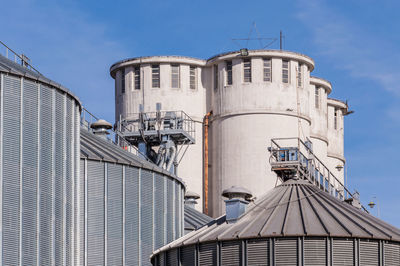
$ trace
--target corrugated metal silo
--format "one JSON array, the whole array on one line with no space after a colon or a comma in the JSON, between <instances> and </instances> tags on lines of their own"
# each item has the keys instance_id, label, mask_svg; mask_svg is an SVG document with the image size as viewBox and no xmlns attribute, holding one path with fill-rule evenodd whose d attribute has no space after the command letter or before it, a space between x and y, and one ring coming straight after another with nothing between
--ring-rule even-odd
<instances>
[{"instance_id":1,"label":"corrugated metal silo","mask_svg":"<svg viewBox=\"0 0 400 266\"><path fill-rule=\"evenodd\" d=\"M150 256L154 250L182 236L184 232L183 221L183 200L185 187L181 180L153 164L146 161L114 144L109 140L95 135L82 127L81 132L81 176L79 188L82 202L80 213L81 236L80 241L83 252L78 259L81 265L112 265L150 265Z\"/></svg>"},{"instance_id":2,"label":"corrugated metal silo","mask_svg":"<svg viewBox=\"0 0 400 266\"><path fill-rule=\"evenodd\" d=\"M71 265L74 253L74 226L73 221L75 204L73 187L79 172L79 139L80 103L78 99L66 89L41 75L0 55L0 124L0 189L1 193L0 218L1 231L0 240L1 247L0 260L2 265Z\"/></svg>"}]
</instances>

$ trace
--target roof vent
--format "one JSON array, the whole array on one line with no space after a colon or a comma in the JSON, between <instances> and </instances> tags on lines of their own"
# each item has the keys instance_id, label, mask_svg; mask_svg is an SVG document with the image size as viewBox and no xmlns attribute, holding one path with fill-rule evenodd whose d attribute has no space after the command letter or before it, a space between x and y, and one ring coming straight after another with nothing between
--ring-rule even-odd
<instances>
[{"instance_id":1,"label":"roof vent","mask_svg":"<svg viewBox=\"0 0 400 266\"><path fill-rule=\"evenodd\" d=\"M229 223L233 223L245 213L247 205L249 204L250 199L252 196L251 192L241 187L232 186L232 187L224 190L222 194L222 196L228 198L228 200L225 200L226 212L226 221Z\"/></svg>"},{"instance_id":2,"label":"roof vent","mask_svg":"<svg viewBox=\"0 0 400 266\"><path fill-rule=\"evenodd\" d=\"M197 203L197 199L201 198L200 197L197 193L191 191L187 191L185 194L185 198L184 196L185 202L184 200L185 205L191 207L191 208L195 208L195 206Z\"/></svg>"},{"instance_id":3,"label":"roof vent","mask_svg":"<svg viewBox=\"0 0 400 266\"><path fill-rule=\"evenodd\" d=\"M109 134L108 130L112 128L112 125L108 122L102 119L100 119L90 125L94 134L97 135L98 135L106 139L108 134Z\"/></svg>"}]
</instances>

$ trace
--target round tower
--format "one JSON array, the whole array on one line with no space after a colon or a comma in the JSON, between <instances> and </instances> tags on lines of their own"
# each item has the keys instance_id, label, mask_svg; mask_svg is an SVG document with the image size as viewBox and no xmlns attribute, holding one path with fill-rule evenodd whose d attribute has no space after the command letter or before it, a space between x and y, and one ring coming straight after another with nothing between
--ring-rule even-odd
<instances>
[{"instance_id":1,"label":"round tower","mask_svg":"<svg viewBox=\"0 0 400 266\"><path fill-rule=\"evenodd\" d=\"M310 137L310 130L311 120L309 106L310 84L310 73L314 67L314 63L312 59L304 55L292 52L271 50L253 50L249 51L234 52L217 55L207 61L207 66L212 69L212 87L210 88L212 116L210 130L210 195L209 200L211 216L218 216L224 212L221 195L223 188L234 186L245 186L257 196L262 195L265 191L274 187L277 181L276 175L272 172L269 162L270 154L267 149L273 138L299 138L303 140Z\"/></svg>"},{"instance_id":2,"label":"round tower","mask_svg":"<svg viewBox=\"0 0 400 266\"><path fill-rule=\"evenodd\" d=\"M310 106L310 115L312 120L310 136L313 146L312 148L315 155L322 160L326 161L327 157L328 143L328 130L327 113L328 109L327 104L327 97L330 93L332 91L332 87L330 82L321 78L315 77L310 77L310 101L309 99Z\"/></svg>"},{"instance_id":3,"label":"round tower","mask_svg":"<svg viewBox=\"0 0 400 266\"><path fill-rule=\"evenodd\" d=\"M328 163L329 167L334 174L344 185L345 165L346 161L344 155L344 117L348 112L348 108L347 104L341 101L336 99L328 98L327 104L328 110L327 116L328 128L328 137L329 141L327 155Z\"/></svg>"},{"instance_id":4,"label":"round tower","mask_svg":"<svg viewBox=\"0 0 400 266\"><path fill-rule=\"evenodd\" d=\"M111 66L110 71L111 76L115 79L115 117L117 124L119 120L134 119L139 112L140 106L143 106L143 112L157 112L157 103L161 103L161 111L184 111L189 117L195 121L195 144L190 146L179 165L178 171L177 175L184 180L189 190L193 191L200 195L203 195L202 177L203 169L202 158L203 142L203 134L202 123L205 112L205 92L203 66L206 64L204 60L180 56L154 56L150 57L145 57L133 58L120 61ZM202 198L196 208L202 209Z\"/></svg>"}]
</instances>

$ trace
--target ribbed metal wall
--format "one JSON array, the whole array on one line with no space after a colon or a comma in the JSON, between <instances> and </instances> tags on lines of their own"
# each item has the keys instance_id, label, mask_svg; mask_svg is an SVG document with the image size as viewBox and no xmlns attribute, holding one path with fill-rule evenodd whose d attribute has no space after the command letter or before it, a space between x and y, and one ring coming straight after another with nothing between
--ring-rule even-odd
<instances>
[{"instance_id":1,"label":"ribbed metal wall","mask_svg":"<svg viewBox=\"0 0 400 266\"><path fill-rule=\"evenodd\" d=\"M75 98L63 91L50 85L27 78L0 72L0 184L1 198L0 225L2 225L0 239L1 246L0 259L2 265L71 265L74 254L74 237L73 208L74 181L80 166L76 164L79 152L79 131L80 107Z\"/></svg>"},{"instance_id":2,"label":"ribbed metal wall","mask_svg":"<svg viewBox=\"0 0 400 266\"><path fill-rule=\"evenodd\" d=\"M384 253L383 251L384 258L384 262L386 266L395 266L400 265L400 243L397 243L387 242L385 243L384 244Z\"/></svg>"},{"instance_id":3,"label":"ribbed metal wall","mask_svg":"<svg viewBox=\"0 0 400 266\"><path fill-rule=\"evenodd\" d=\"M304 255L304 265L308 265L312 266L313 265L317 266L322 265L326 265L327 263L327 242L326 238L305 238L303 243Z\"/></svg>"},{"instance_id":4,"label":"ribbed metal wall","mask_svg":"<svg viewBox=\"0 0 400 266\"><path fill-rule=\"evenodd\" d=\"M312 265L333 265L350 266L358 265L362 266L369 265L375 265L396 266L400 265L400 243L394 242L387 242L376 240L341 238L303 237L289 238L267 238L229 241L202 243L166 250L154 257L152 265L161 266L184 265L196 265L201 266L224 265L283 265L298 266L303 265L307 266ZM179 263L175 262L177 259Z\"/></svg>"},{"instance_id":5,"label":"ribbed metal wall","mask_svg":"<svg viewBox=\"0 0 400 266\"><path fill-rule=\"evenodd\" d=\"M85 213L82 227L86 229L87 241L83 240L85 233L81 234L80 242L83 245L79 260L82 265L151 265L150 256L154 250L168 243L167 234L171 237L170 242L182 235L183 216L181 212L183 205L183 195L184 188L183 184L167 176L148 170L126 165L88 159L81 159L81 176L88 188L82 190L80 198L85 198L83 208ZM169 261L175 258L170 256ZM174 232L173 236L168 232Z\"/></svg>"}]
</instances>

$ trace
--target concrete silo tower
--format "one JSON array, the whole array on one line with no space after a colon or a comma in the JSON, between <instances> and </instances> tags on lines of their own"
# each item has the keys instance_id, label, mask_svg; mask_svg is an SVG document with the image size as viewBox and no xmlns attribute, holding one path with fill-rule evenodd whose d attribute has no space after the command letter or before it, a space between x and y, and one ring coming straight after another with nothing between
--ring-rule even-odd
<instances>
[{"instance_id":1,"label":"concrete silo tower","mask_svg":"<svg viewBox=\"0 0 400 266\"><path fill-rule=\"evenodd\" d=\"M211 134L210 143L210 194L209 198L210 210L210 215L217 216L224 212L224 207L221 195L223 189L233 186L241 186L250 190L257 196L274 187L277 180L276 174L272 172L269 162L270 153L266 150L273 138L290 138L295 137L306 141L310 136L310 130L311 120L309 106L310 84L310 73L314 67L314 63L312 59L304 55L286 51L264 50L251 50L244 54L235 52L218 55L208 60L207 66L212 68L212 87L208 89L211 96L211 103L209 108L213 111L210 130Z\"/></svg>"},{"instance_id":2,"label":"concrete silo tower","mask_svg":"<svg viewBox=\"0 0 400 266\"><path fill-rule=\"evenodd\" d=\"M115 79L116 121L134 119L143 105L143 112L157 112L157 103L161 103L161 111L184 111L189 117L195 121L195 144L190 146L179 165L178 175L183 179L189 190L193 191L202 196L202 175L203 171L202 156L203 143L202 128L202 122L205 112L205 99L206 95L205 86L205 75L203 72L203 66L207 63L203 60L188 57L176 56L155 56L151 57L145 57L133 58L120 61L111 66L110 72L111 76ZM201 208L202 204L201 198L198 207Z\"/></svg>"}]
</instances>

